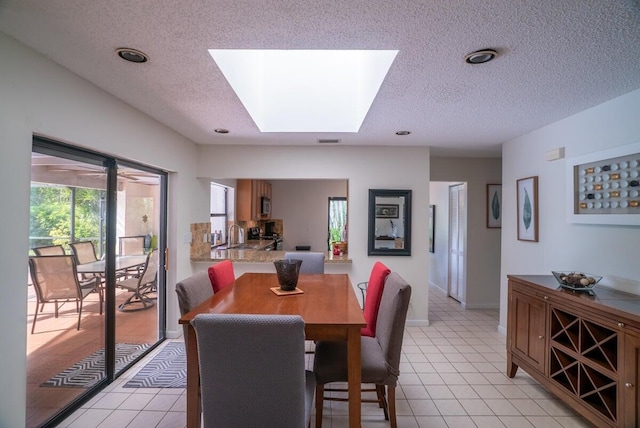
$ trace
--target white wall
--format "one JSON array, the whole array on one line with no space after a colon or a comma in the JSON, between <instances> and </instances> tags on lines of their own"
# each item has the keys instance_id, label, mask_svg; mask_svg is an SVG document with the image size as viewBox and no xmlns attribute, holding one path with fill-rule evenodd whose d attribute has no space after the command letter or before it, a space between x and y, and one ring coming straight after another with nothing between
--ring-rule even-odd
<instances>
[{"instance_id":1,"label":"white wall","mask_svg":"<svg viewBox=\"0 0 640 428\"><path fill-rule=\"evenodd\" d=\"M428 299L428 226L427 222L429 199L429 149L425 147L364 147L270 146L266 147L246 146L200 146L198 158L198 176L213 178L259 178L271 181L279 179L330 179L338 177L348 179L349 256L353 261L349 273L354 287L357 282L367 280L374 262L380 260L393 270L397 271L414 287L408 317L408 324L426 324ZM412 209L412 257L367 256L368 189L409 189L413 190ZM201 263L197 269L206 268ZM241 162L229 162L238 158Z\"/></svg>"},{"instance_id":2,"label":"white wall","mask_svg":"<svg viewBox=\"0 0 640 428\"><path fill-rule=\"evenodd\" d=\"M640 228L631 226L589 225L572 224L567 222L566 169L566 160L546 161L545 152L555 148L564 147L566 158L578 156L640 141L640 89L505 143L503 147L503 191L501 293L500 327L504 330L507 312L507 274L550 274L551 270L579 270L605 276L600 284L606 285L640 294L639 270L637 262L640 237ZM539 176L539 243L518 241L516 230L516 180L530 176Z\"/></svg>"},{"instance_id":3,"label":"white wall","mask_svg":"<svg viewBox=\"0 0 640 428\"><path fill-rule=\"evenodd\" d=\"M284 231L283 251L294 251L296 245L310 245L312 251L328 251L328 197L347 197L347 180L269 180L272 186L272 219L283 219Z\"/></svg>"},{"instance_id":4,"label":"white wall","mask_svg":"<svg viewBox=\"0 0 640 428\"><path fill-rule=\"evenodd\" d=\"M0 215L0 235L5 243L0 260L1 283L0 288L0 321L3 345L0 349L0 360L3 366L0 372L0 427L19 427L25 424L27 305L26 279L28 254L30 171L32 138L34 133L61 141L134 160L174 172L170 177L169 198L169 237L171 269L168 273L169 300L167 307L168 330L179 331L177 324L178 314L175 292L171 292L177 277L182 278L192 272L189 260L189 245L181 239L189 229L189 223L208 221L208 191L197 190L193 166L196 161L196 146L179 135L42 56L0 33L0 157L0 195L3 205Z\"/></svg>"},{"instance_id":5,"label":"white wall","mask_svg":"<svg viewBox=\"0 0 640 428\"><path fill-rule=\"evenodd\" d=\"M435 205L434 253L429 253L429 284L440 288L443 292L448 293L448 265L449 245L448 241L449 233L449 226L448 222L449 210L449 187L458 182L436 182L432 181L429 186L430 188L430 204Z\"/></svg>"},{"instance_id":6,"label":"white wall","mask_svg":"<svg viewBox=\"0 0 640 428\"><path fill-rule=\"evenodd\" d=\"M467 260L466 291L464 304L466 308L498 308L500 299L500 278L501 228L486 228L486 185L501 183L501 158L437 158L433 157L431 161L431 181L467 182Z\"/></svg>"}]
</instances>

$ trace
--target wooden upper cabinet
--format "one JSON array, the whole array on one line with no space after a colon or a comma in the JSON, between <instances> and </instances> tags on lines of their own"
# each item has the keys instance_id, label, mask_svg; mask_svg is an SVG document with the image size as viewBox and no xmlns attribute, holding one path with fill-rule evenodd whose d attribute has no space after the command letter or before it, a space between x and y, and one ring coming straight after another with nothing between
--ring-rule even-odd
<instances>
[{"instance_id":1,"label":"wooden upper cabinet","mask_svg":"<svg viewBox=\"0 0 640 428\"><path fill-rule=\"evenodd\" d=\"M270 218L270 216L261 216L261 199L263 196L271 198L271 184L265 180L238 179L236 190L236 217L237 221L265 220Z\"/></svg>"}]
</instances>

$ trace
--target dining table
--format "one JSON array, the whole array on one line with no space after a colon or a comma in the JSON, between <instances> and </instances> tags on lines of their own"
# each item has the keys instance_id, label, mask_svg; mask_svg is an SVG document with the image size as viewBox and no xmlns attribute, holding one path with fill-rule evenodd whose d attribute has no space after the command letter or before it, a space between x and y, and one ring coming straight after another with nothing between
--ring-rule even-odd
<instances>
[{"instance_id":1,"label":"dining table","mask_svg":"<svg viewBox=\"0 0 640 428\"><path fill-rule=\"evenodd\" d=\"M135 267L142 266L146 263L147 257L146 255L126 255L124 256L117 256L115 262L115 270L118 271L127 270ZM106 260L103 259L92 262L80 264L77 265L77 272L83 274L95 273L97 274L105 272L106 266Z\"/></svg>"},{"instance_id":2,"label":"dining table","mask_svg":"<svg viewBox=\"0 0 640 428\"><path fill-rule=\"evenodd\" d=\"M196 334L191 322L198 314L260 314L299 315L304 319L306 340L323 341L347 341L347 347L349 428L360 427L361 421L361 328L367 326L348 274L300 274L295 293L282 293L276 273L244 273L236 279L233 285L223 289L180 318L179 323L187 325L186 351L187 363L187 428L200 428L201 412L199 366Z\"/></svg>"}]
</instances>

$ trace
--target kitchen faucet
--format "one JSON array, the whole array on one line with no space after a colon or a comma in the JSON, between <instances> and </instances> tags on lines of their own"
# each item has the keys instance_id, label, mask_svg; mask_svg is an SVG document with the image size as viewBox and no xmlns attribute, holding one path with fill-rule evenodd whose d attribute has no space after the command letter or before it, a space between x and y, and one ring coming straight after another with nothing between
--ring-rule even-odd
<instances>
[{"instance_id":1,"label":"kitchen faucet","mask_svg":"<svg viewBox=\"0 0 640 428\"><path fill-rule=\"evenodd\" d=\"M232 242L233 240L232 229L235 227L237 227L240 233L241 228L240 225L234 223L230 226L229 227L227 236L228 238L228 246L230 246L234 243ZM238 244L238 242L235 243Z\"/></svg>"}]
</instances>

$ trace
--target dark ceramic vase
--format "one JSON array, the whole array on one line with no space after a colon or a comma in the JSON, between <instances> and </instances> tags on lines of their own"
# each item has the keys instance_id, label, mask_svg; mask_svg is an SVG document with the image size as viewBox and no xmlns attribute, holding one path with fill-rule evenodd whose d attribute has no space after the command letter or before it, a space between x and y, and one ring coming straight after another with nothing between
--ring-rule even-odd
<instances>
[{"instance_id":1,"label":"dark ceramic vase","mask_svg":"<svg viewBox=\"0 0 640 428\"><path fill-rule=\"evenodd\" d=\"M290 291L295 290L298 280L300 268L303 260L295 259L281 259L274 262L281 290L286 291Z\"/></svg>"}]
</instances>

